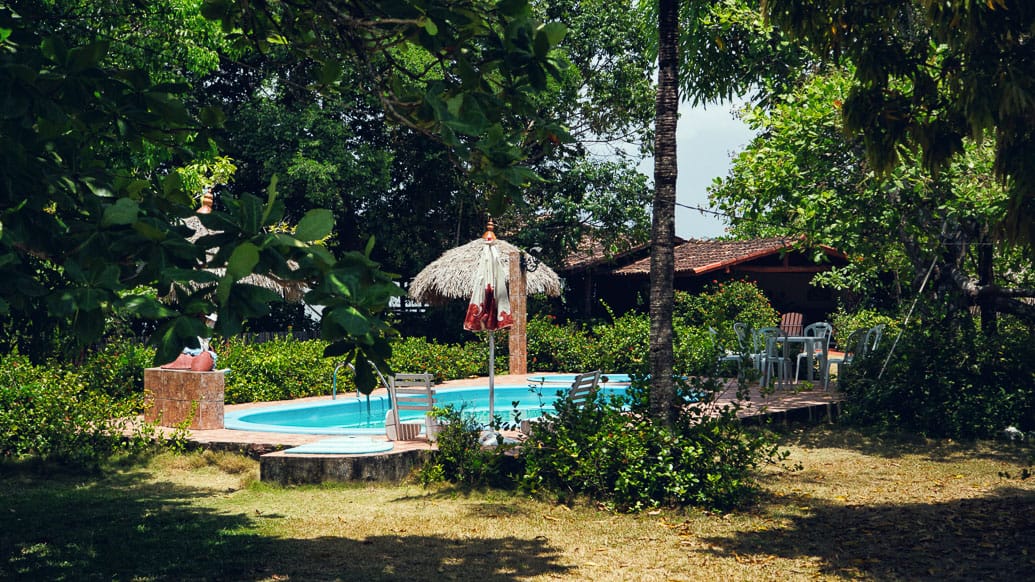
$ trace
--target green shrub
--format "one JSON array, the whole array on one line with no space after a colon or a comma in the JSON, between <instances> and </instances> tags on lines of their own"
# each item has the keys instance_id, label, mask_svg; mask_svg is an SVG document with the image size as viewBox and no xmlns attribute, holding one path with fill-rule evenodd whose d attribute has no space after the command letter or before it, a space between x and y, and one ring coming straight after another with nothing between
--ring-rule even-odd
<instances>
[{"instance_id":1,"label":"green shrub","mask_svg":"<svg viewBox=\"0 0 1035 582\"><path fill-rule=\"evenodd\" d=\"M393 352L389 362L392 370L397 373L430 373L434 375L436 382L487 375L488 371L488 341L482 334L472 335L472 341L462 344L441 344L421 338L405 338L391 344ZM496 373L506 373L508 369L508 360L504 351L507 344L507 334L496 333L496 354L495 361Z\"/></svg>"},{"instance_id":2,"label":"green shrub","mask_svg":"<svg viewBox=\"0 0 1035 582\"><path fill-rule=\"evenodd\" d=\"M746 501L757 490L753 475L759 464L783 458L769 437L742 426L731 407L708 415L705 403L686 407L673 428L656 424L640 406L646 402L645 389L635 387L630 400L631 410L624 409L622 400L599 398L580 406L562 398L556 405L557 413L533 425L530 437L521 448L526 470L521 485L532 493L551 493L567 498L581 494L621 510L636 511L659 506L683 506L730 507ZM717 382L698 382L683 388L682 394L709 392L720 389Z\"/></svg>"},{"instance_id":3,"label":"green shrub","mask_svg":"<svg viewBox=\"0 0 1035 582\"><path fill-rule=\"evenodd\" d=\"M249 402L283 400L331 393L334 368L338 362L332 358L326 358L322 355L327 342L316 340L301 341L289 338L266 342L249 344L238 338L234 338L212 345L218 357L217 369L229 368L230 372L226 375L225 402L231 404ZM350 376L339 373L339 392L355 389Z\"/></svg>"},{"instance_id":4,"label":"green shrub","mask_svg":"<svg viewBox=\"0 0 1035 582\"><path fill-rule=\"evenodd\" d=\"M527 327L527 362L529 371L549 372L554 371L562 372L567 371L571 372L593 369L599 364L594 361L592 347L594 343L589 334L573 323L562 325L555 325L553 316L536 316L529 321Z\"/></svg>"},{"instance_id":5,"label":"green shrub","mask_svg":"<svg viewBox=\"0 0 1035 582\"><path fill-rule=\"evenodd\" d=\"M90 355L78 370L81 380L91 389L101 391L115 398L120 398L142 394L144 369L153 365L154 349L131 339L118 339L104 345L101 350Z\"/></svg>"},{"instance_id":6,"label":"green shrub","mask_svg":"<svg viewBox=\"0 0 1035 582\"><path fill-rule=\"evenodd\" d=\"M901 329L901 324L896 318L882 314L874 310L865 309L849 313L841 308L831 316L831 322L834 327L834 345L843 349L844 346L837 345L838 341L843 342L853 331L871 328L879 324L885 325L882 342L896 337Z\"/></svg>"},{"instance_id":7,"label":"green shrub","mask_svg":"<svg viewBox=\"0 0 1035 582\"><path fill-rule=\"evenodd\" d=\"M705 329L713 328L717 331L720 346L724 348L734 348L737 344L732 327L735 322L745 322L755 329L777 325L779 321L779 315L763 292L753 282L737 280L723 282L716 281L707 287L703 293L695 295L677 291L675 295L674 320L676 326Z\"/></svg>"},{"instance_id":8,"label":"green shrub","mask_svg":"<svg viewBox=\"0 0 1035 582\"><path fill-rule=\"evenodd\" d=\"M714 373L718 354L710 333L705 328L683 326L676 323L675 330L674 346L675 372L680 375L691 375L696 376Z\"/></svg>"},{"instance_id":9,"label":"green shrub","mask_svg":"<svg viewBox=\"0 0 1035 582\"><path fill-rule=\"evenodd\" d=\"M957 326L935 318L925 324L911 325L903 334L881 375L891 342L884 342L877 354L856 363L841 385L846 395L846 421L908 430L934 437L968 438L988 437L1011 425L1026 431L1035 430L1035 350L1028 332L1003 334L989 339L967 322Z\"/></svg>"},{"instance_id":10,"label":"green shrub","mask_svg":"<svg viewBox=\"0 0 1035 582\"><path fill-rule=\"evenodd\" d=\"M421 468L420 481L424 484L440 481L448 481L469 488L486 486L509 488L514 486L521 472L522 464L520 457L512 454L514 446L497 443L497 446L483 447L480 442L482 427L474 415L464 413L463 407L458 409L451 405L443 408L436 408L432 414L443 426L438 435L437 446L428 462Z\"/></svg>"},{"instance_id":11,"label":"green shrub","mask_svg":"<svg viewBox=\"0 0 1035 582\"><path fill-rule=\"evenodd\" d=\"M114 399L103 391L89 388L75 371L62 370L50 365L33 366L24 356L10 355L0 360L0 458L16 458L31 456L82 466L95 466L118 452L142 446L143 438L126 436L129 420L141 406L140 398Z\"/></svg>"},{"instance_id":12,"label":"green shrub","mask_svg":"<svg viewBox=\"0 0 1035 582\"><path fill-rule=\"evenodd\" d=\"M650 321L647 315L634 312L628 312L616 318L609 308L614 323L594 326L593 331L594 348L589 352L596 358L592 361L586 362L582 369L589 370L598 368L607 373L647 374L649 370L649 345Z\"/></svg>"}]
</instances>

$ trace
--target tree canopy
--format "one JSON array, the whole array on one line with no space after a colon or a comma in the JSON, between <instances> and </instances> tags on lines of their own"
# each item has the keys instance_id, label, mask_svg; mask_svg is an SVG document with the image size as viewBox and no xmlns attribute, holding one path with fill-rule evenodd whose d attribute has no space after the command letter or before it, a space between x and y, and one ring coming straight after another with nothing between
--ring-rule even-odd
<instances>
[{"instance_id":1,"label":"tree canopy","mask_svg":"<svg viewBox=\"0 0 1035 582\"><path fill-rule=\"evenodd\" d=\"M367 361L384 362L389 331L379 314L398 289L370 258L370 245L359 251L331 253L320 243L333 229L332 213L316 208L297 217L290 232L277 227L287 212L273 180L263 191L243 192L200 220L211 233L196 240L182 222L194 207L180 170L214 151L214 130L226 120L221 105L188 101L187 82L212 63L183 63L177 53L194 45L162 42L158 36L214 33L203 20L189 18L169 20L165 7L196 14L198 3L169 1L140 11L105 10L100 4L13 2L0 7L0 76L6 107L1 119L3 180L0 190L0 272L9 282L0 293L0 310L5 316L4 338L10 348L44 326L65 327L80 346L99 338L107 317L114 313L160 321L151 339L159 348L156 359L169 361L182 345L207 332L197 315L218 311L220 333L235 334L245 319L265 313L274 297L268 290L240 282L252 272L308 283L308 301L325 306L321 334L333 342L326 355L344 355L358 364L359 382L366 389L374 384ZM565 33L563 25L536 23L524 3L439 2L415 4L268 3L260 6L215 1L203 3L204 14L218 19L232 51L282 51L308 64L310 85L330 92L342 82L341 59L372 70L380 105L399 121L442 141L461 157L467 169L492 186L496 203L502 202L535 175L523 165L527 146L548 147L568 139L562 128L536 116L528 104L549 78L561 72L552 52ZM524 114L528 123L519 130L504 131L503 119ZM136 44L126 30L155 40ZM159 301L177 287L175 303Z\"/></svg>"},{"instance_id":2,"label":"tree canopy","mask_svg":"<svg viewBox=\"0 0 1035 582\"><path fill-rule=\"evenodd\" d=\"M861 135L868 160L877 171L888 171L915 149L923 166L932 173L945 169L966 151L966 139L994 140L994 172L1010 194L1010 204L998 232L1023 242L1035 241L1035 101L1035 49L1031 37L1035 26L1035 5L1025 0L990 0L982 2L947 2L908 0L893 2L857 2L842 0L767 0L763 4L769 19L783 31L807 45L815 54L825 58L845 60L853 64L853 83L843 105L845 127Z\"/></svg>"}]
</instances>

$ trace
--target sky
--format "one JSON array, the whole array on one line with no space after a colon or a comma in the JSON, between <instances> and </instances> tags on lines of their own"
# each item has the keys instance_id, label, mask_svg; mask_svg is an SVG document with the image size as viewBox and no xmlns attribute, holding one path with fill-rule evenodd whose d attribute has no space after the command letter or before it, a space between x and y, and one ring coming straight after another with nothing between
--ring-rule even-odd
<instances>
[{"instance_id":1,"label":"sky","mask_svg":"<svg viewBox=\"0 0 1035 582\"><path fill-rule=\"evenodd\" d=\"M731 164L732 157L746 146L755 134L733 114L736 104L718 104L694 108L685 103L680 106L680 116L677 128L677 160L678 164L677 203L708 208L707 188L715 178L725 177ZM725 224L718 217L677 206L675 228L677 236L684 238L713 238L724 234ZM647 158L640 166L640 171L653 177L653 158Z\"/></svg>"}]
</instances>

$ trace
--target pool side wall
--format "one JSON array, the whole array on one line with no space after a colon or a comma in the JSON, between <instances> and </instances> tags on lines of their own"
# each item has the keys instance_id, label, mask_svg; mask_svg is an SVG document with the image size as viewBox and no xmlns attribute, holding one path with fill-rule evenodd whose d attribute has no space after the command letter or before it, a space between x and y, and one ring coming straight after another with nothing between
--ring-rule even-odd
<instances>
[{"instance_id":1,"label":"pool side wall","mask_svg":"<svg viewBox=\"0 0 1035 582\"><path fill-rule=\"evenodd\" d=\"M369 455L305 455L277 452L264 455L260 458L260 481L286 485L316 484L326 482L401 482L410 478L430 457L432 451L427 449L415 449L408 451Z\"/></svg>"}]
</instances>

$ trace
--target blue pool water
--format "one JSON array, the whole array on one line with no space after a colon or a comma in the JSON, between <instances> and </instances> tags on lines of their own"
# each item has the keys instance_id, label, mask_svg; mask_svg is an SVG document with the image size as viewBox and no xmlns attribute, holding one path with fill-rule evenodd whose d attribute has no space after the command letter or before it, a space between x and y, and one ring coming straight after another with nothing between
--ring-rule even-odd
<instances>
[{"instance_id":1,"label":"blue pool water","mask_svg":"<svg viewBox=\"0 0 1035 582\"><path fill-rule=\"evenodd\" d=\"M390 407L387 395L369 397L343 397L331 401L285 404L226 412L224 422L225 428L235 430L308 434L384 434L384 416ZM512 420L516 402L522 418L534 418L554 411L553 405L563 387L547 385L533 388L526 386L495 386L495 412L506 421ZM437 389L435 399L438 406L454 405L458 410L463 405L465 414L470 413L483 422L488 422L488 386L467 388ZM626 386L601 384L601 395L624 394ZM423 418L419 411L403 411L400 418L404 421Z\"/></svg>"},{"instance_id":2,"label":"blue pool water","mask_svg":"<svg viewBox=\"0 0 1035 582\"><path fill-rule=\"evenodd\" d=\"M566 384L570 385L576 378L577 374L549 374L545 375L532 375L528 377L528 381L532 383L551 384ZM600 378L600 385L603 386L619 384L628 384L632 381L630 375L626 374L602 374Z\"/></svg>"}]
</instances>

